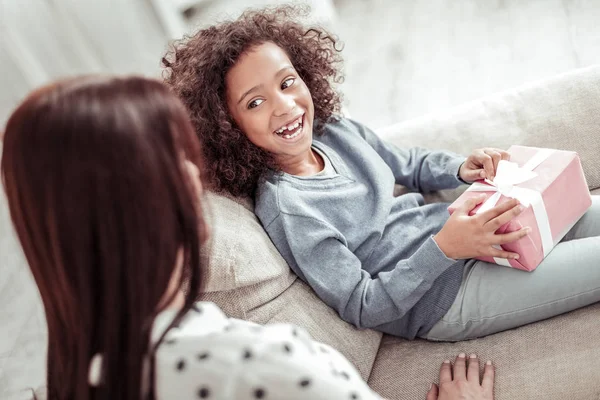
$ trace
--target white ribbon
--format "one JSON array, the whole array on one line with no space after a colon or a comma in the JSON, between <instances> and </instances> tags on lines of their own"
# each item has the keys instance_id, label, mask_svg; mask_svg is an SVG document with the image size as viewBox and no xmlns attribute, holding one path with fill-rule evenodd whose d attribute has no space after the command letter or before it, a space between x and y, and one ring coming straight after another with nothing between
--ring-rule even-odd
<instances>
[{"instance_id":1,"label":"white ribbon","mask_svg":"<svg viewBox=\"0 0 600 400\"><path fill-rule=\"evenodd\" d=\"M504 196L517 199L520 203L526 207L532 206L541 237L544 256L545 258L553 247L554 243L551 232L549 220L547 212L541 193L531 189L521 188L516 186L538 176L533 170L549 157L554 151L550 149L539 149L535 156L530 159L523 167L519 167L516 163L504 160L500 161L497 168L495 177L493 181L485 180L487 184L475 183L468 188L467 191L484 192L496 192L478 209L477 214L484 212L496 206L501 196ZM512 267L507 259L493 257L496 264ZM493 246L501 250L503 249L499 246Z\"/></svg>"}]
</instances>

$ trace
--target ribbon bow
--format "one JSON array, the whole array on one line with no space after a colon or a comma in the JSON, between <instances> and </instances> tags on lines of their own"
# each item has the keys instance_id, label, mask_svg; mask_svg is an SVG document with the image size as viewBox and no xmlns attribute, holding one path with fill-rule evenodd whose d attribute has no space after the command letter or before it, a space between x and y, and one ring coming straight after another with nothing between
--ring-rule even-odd
<instances>
[{"instance_id":1,"label":"ribbon bow","mask_svg":"<svg viewBox=\"0 0 600 400\"><path fill-rule=\"evenodd\" d=\"M538 174L533 170L549 157L554 151L550 149L539 149L538 153L527 162L523 167L519 167L517 163L504 160L500 161L496 170L496 175L493 181L486 179L486 184L477 182L470 186L466 191L485 192L496 192L492 196L485 201L482 206L478 209L477 214L482 213L496 206L502 195L503 196L517 199L521 204L527 207L532 206L542 241L542 247L545 258L554 246L548 215L541 193L532 189L522 188L517 186L536 177ZM506 259L493 257L497 264L511 267L510 262ZM494 246L500 249L500 246Z\"/></svg>"}]
</instances>

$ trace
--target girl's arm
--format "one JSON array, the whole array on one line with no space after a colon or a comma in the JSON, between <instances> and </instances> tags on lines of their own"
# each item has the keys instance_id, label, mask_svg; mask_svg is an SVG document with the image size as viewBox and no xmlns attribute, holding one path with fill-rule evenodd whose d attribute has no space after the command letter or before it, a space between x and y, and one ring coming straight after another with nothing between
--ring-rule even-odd
<instances>
[{"instance_id":1,"label":"girl's arm","mask_svg":"<svg viewBox=\"0 0 600 400\"><path fill-rule=\"evenodd\" d=\"M418 192L430 192L445 189L451 189L465 183L458 178L459 168L467 158L447 151L433 151L418 147L407 149L402 149L381 139L369 128L353 120L344 120L349 124L379 155L391 169L396 179L396 183Z\"/></svg>"},{"instance_id":2,"label":"girl's arm","mask_svg":"<svg viewBox=\"0 0 600 400\"><path fill-rule=\"evenodd\" d=\"M270 237L291 239L286 241L280 241L280 250L293 270L312 287L320 298L331 307L335 309L344 320L362 328L376 328L381 325L395 321L403 317L431 287L434 281L456 261L445 256L431 236L410 258L399 261L393 270L380 273L373 277L364 269L362 263L347 246L344 238L332 227L316 218L280 213L266 228Z\"/></svg>"}]
</instances>

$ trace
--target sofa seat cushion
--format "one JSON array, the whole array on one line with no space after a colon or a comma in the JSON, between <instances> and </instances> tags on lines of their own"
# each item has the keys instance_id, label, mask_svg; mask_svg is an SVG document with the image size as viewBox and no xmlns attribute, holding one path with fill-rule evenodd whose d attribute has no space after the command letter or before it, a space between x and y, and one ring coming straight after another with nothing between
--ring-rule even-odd
<instances>
[{"instance_id":1,"label":"sofa seat cushion","mask_svg":"<svg viewBox=\"0 0 600 400\"><path fill-rule=\"evenodd\" d=\"M438 343L421 340L408 341L385 335L368 384L380 394L390 399L423 399L432 382L437 382L439 367L444 359L453 359L461 352L478 354L483 361L492 360L496 367L496 400L538 400L597 399L600 392L600 304L595 304L557 317L479 339L455 343Z\"/></svg>"}]
</instances>

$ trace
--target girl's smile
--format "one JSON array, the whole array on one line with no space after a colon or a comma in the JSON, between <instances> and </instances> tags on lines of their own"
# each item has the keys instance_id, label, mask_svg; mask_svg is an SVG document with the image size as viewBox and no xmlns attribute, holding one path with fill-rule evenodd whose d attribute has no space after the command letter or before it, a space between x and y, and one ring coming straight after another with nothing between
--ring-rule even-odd
<instances>
[{"instance_id":1,"label":"girl's smile","mask_svg":"<svg viewBox=\"0 0 600 400\"><path fill-rule=\"evenodd\" d=\"M303 114L289 123L283 125L280 129L277 129L274 133L283 139L287 143L295 143L302 139L305 135L304 124L304 118L305 114Z\"/></svg>"}]
</instances>

